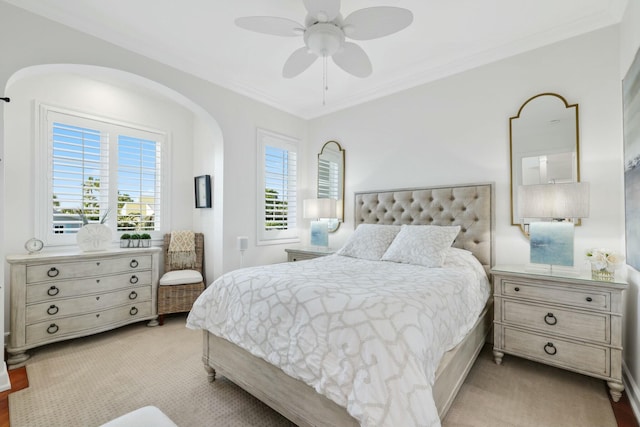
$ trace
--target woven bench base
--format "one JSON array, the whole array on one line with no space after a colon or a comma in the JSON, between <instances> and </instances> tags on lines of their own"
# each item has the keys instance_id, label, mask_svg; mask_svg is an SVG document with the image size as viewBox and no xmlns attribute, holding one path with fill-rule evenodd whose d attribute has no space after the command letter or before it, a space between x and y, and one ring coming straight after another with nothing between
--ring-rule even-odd
<instances>
[{"instance_id":1,"label":"woven bench base","mask_svg":"<svg viewBox=\"0 0 640 427\"><path fill-rule=\"evenodd\" d=\"M186 312L190 311L194 302L204 289L204 282L182 285L164 285L158 286L158 315L174 313Z\"/></svg>"}]
</instances>

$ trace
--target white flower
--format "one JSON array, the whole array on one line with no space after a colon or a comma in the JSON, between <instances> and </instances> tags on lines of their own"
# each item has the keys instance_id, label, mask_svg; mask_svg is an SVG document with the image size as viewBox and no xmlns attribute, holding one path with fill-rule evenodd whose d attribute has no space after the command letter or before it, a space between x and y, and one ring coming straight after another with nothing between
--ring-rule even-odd
<instances>
[{"instance_id":1,"label":"white flower","mask_svg":"<svg viewBox=\"0 0 640 427\"><path fill-rule=\"evenodd\" d=\"M597 249L593 249L589 249L586 253L586 257L592 264L593 268L600 270L610 267L616 267L624 263L625 257L612 251L604 248Z\"/></svg>"}]
</instances>

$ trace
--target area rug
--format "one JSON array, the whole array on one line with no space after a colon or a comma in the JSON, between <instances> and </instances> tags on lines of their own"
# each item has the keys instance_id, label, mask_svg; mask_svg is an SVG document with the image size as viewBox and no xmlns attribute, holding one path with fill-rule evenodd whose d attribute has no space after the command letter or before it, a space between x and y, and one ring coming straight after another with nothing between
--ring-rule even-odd
<instances>
[{"instance_id":1,"label":"area rug","mask_svg":"<svg viewBox=\"0 0 640 427\"><path fill-rule=\"evenodd\" d=\"M13 393L9 397L11 427L96 427L120 415L146 405L156 405L180 427L197 427L294 426L290 422L224 378L218 378L213 384L207 381L201 358L202 333L184 328L185 316L166 317L165 326L149 328L142 324L131 325L109 332L34 349L27 365L29 388ZM615 427L616 423L603 381L545 366L514 357L505 356L502 367L494 364L488 345L481 354L443 423L444 427L465 426L583 426Z\"/></svg>"}]
</instances>

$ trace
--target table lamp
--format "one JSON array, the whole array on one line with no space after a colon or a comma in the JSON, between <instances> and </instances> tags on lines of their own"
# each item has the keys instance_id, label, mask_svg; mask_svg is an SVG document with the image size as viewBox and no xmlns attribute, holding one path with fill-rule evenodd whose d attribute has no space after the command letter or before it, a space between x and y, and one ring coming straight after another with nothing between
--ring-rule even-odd
<instances>
[{"instance_id":1,"label":"table lamp","mask_svg":"<svg viewBox=\"0 0 640 427\"><path fill-rule=\"evenodd\" d=\"M307 199L303 201L303 217L307 219L312 219L310 226L310 246L328 247L328 224L327 219L336 217L336 199L322 198L320 199Z\"/></svg>"},{"instance_id":2,"label":"table lamp","mask_svg":"<svg viewBox=\"0 0 640 427\"><path fill-rule=\"evenodd\" d=\"M518 210L522 223L527 218L537 220L529 223L530 249L530 263L569 266L574 267L574 219L589 217L589 183L580 182L574 183L543 184L535 185L521 185L518 189Z\"/></svg>"}]
</instances>

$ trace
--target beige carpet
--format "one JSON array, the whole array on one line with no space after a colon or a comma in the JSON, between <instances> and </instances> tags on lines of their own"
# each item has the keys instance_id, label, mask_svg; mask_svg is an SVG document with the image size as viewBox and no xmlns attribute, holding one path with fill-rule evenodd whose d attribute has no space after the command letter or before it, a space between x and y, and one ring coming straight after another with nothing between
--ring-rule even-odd
<instances>
[{"instance_id":1,"label":"beige carpet","mask_svg":"<svg viewBox=\"0 0 640 427\"><path fill-rule=\"evenodd\" d=\"M149 328L140 323L98 335L36 349L27 366L30 387L9 396L11 427L93 427L139 407L147 405L156 405L181 427L292 426L288 421L222 377L211 383L207 382L201 359L201 332L184 329L184 316L169 317L163 327ZM488 346L481 354L442 426L582 426L615 427L616 423L609 403L605 386L601 381L507 356L502 366L494 365Z\"/></svg>"}]
</instances>

